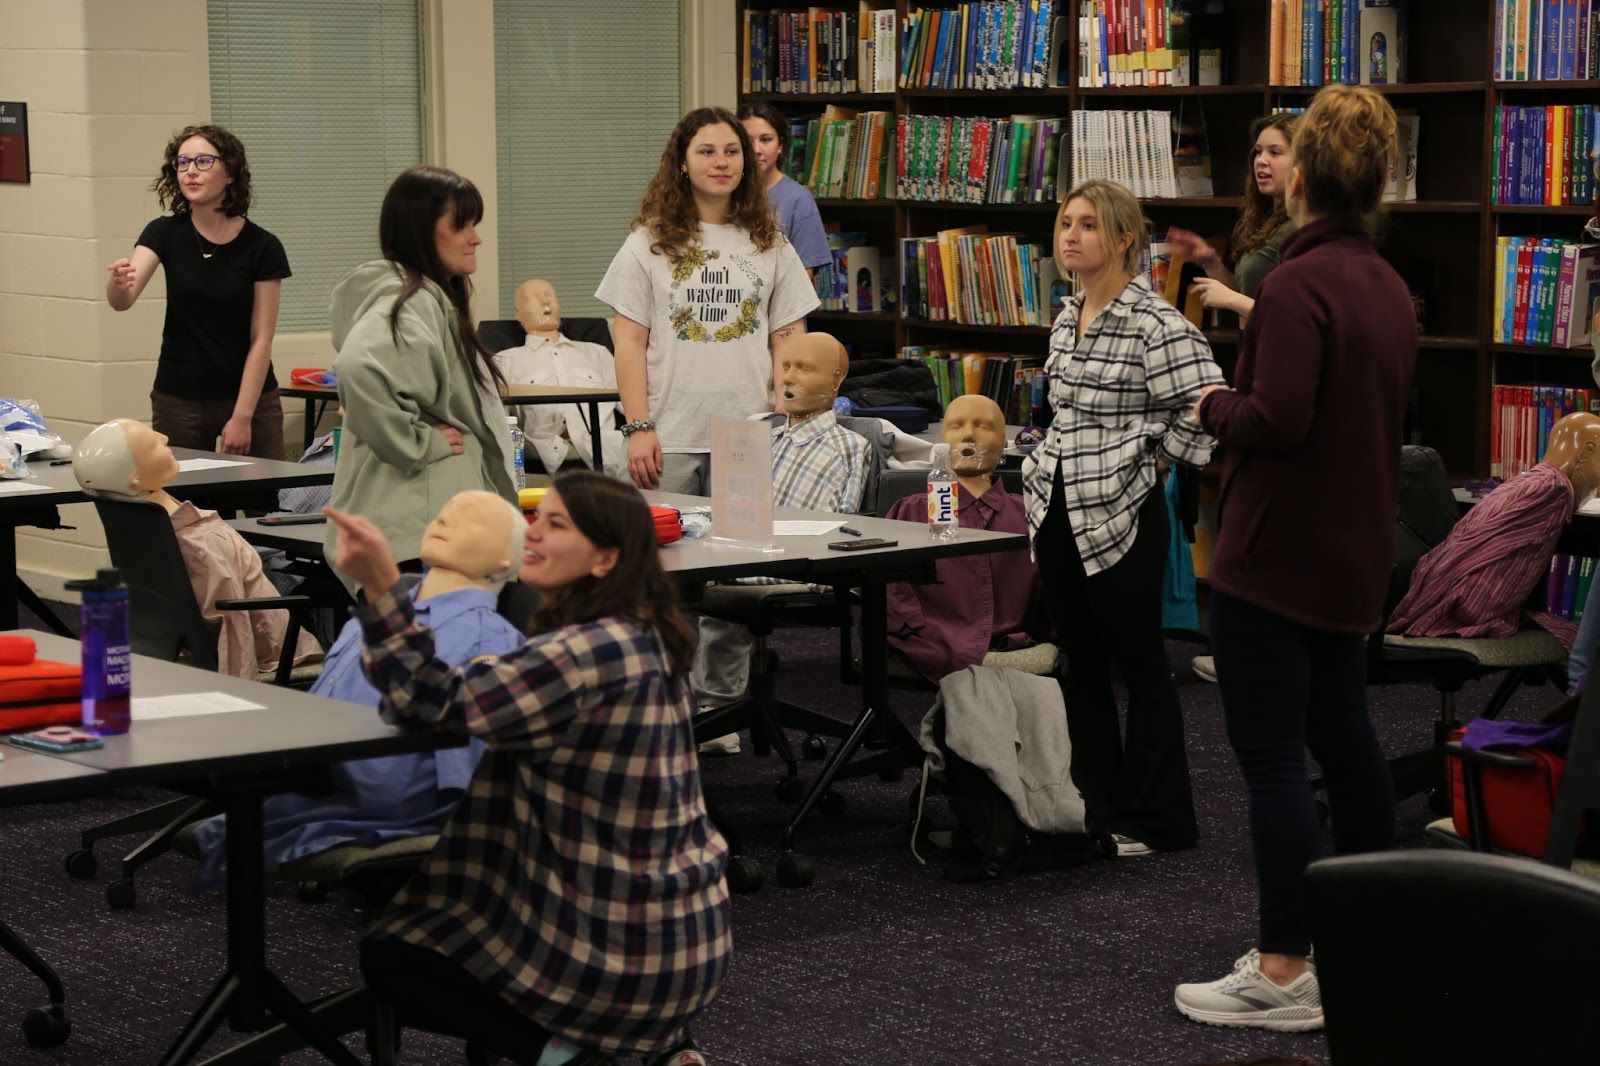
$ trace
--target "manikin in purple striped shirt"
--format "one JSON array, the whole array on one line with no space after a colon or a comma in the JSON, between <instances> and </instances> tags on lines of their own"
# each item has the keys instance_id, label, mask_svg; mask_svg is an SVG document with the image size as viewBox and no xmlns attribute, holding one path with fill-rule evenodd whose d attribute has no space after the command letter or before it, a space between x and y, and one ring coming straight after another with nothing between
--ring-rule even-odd
<instances>
[{"instance_id":1,"label":"manikin in purple striped shirt","mask_svg":"<svg viewBox=\"0 0 1600 1066\"><path fill-rule=\"evenodd\" d=\"M1600 417L1583 412L1562 417L1552 428L1543 461L1494 490L1458 522L1444 541L1424 556L1415 569L1408 592L1391 616L1387 631L1417 637L1459 636L1463 637L1506 636L1516 632L1525 600L1547 569L1558 538L1577 506L1600 486Z\"/></svg>"}]
</instances>

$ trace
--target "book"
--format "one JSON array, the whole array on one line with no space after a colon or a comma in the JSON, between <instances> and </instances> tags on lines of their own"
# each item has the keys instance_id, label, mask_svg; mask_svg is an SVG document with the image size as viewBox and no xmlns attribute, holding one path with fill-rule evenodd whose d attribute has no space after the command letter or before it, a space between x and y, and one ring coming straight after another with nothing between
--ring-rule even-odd
<instances>
[{"instance_id":1,"label":"book","mask_svg":"<svg viewBox=\"0 0 1600 1066\"><path fill-rule=\"evenodd\" d=\"M1188 96L1180 99L1179 109L1172 120L1173 153L1177 195L1187 197L1202 197L1214 195L1209 144L1207 138L1203 105L1197 96L1191 105Z\"/></svg>"},{"instance_id":2,"label":"book","mask_svg":"<svg viewBox=\"0 0 1600 1066\"><path fill-rule=\"evenodd\" d=\"M1398 84L1399 32L1398 13L1394 7L1364 5L1360 12L1359 25L1358 54L1361 64L1360 85Z\"/></svg>"},{"instance_id":3,"label":"book","mask_svg":"<svg viewBox=\"0 0 1600 1066\"><path fill-rule=\"evenodd\" d=\"M1600 244L1569 244L1562 247L1555 294L1553 335L1550 343L1559 348L1582 348L1590 343L1594 316L1600 312Z\"/></svg>"}]
</instances>

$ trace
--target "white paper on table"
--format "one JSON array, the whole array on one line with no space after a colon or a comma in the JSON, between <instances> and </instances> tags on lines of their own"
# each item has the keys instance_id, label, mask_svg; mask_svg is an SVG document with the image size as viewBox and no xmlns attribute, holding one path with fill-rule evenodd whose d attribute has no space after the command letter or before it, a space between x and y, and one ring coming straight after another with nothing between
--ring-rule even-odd
<instances>
[{"instance_id":1,"label":"white paper on table","mask_svg":"<svg viewBox=\"0 0 1600 1066\"><path fill-rule=\"evenodd\" d=\"M1600 496L1595 496L1587 500L1579 509L1579 513L1587 515L1600 515Z\"/></svg>"},{"instance_id":2,"label":"white paper on table","mask_svg":"<svg viewBox=\"0 0 1600 1066\"><path fill-rule=\"evenodd\" d=\"M178 465L180 472L187 472L222 468L234 466L250 465L244 461L202 458L182 459Z\"/></svg>"},{"instance_id":3,"label":"white paper on table","mask_svg":"<svg viewBox=\"0 0 1600 1066\"><path fill-rule=\"evenodd\" d=\"M839 528L844 523L819 520L776 520L773 524L774 536L817 536L826 534Z\"/></svg>"},{"instance_id":4,"label":"white paper on table","mask_svg":"<svg viewBox=\"0 0 1600 1066\"><path fill-rule=\"evenodd\" d=\"M26 480L8 479L0 479L0 495L17 494L33 491L50 491L50 486L42 486Z\"/></svg>"},{"instance_id":5,"label":"white paper on table","mask_svg":"<svg viewBox=\"0 0 1600 1066\"><path fill-rule=\"evenodd\" d=\"M266 709L262 705L221 692L206 692L201 693L131 698L131 717L135 720L147 720Z\"/></svg>"}]
</instances>

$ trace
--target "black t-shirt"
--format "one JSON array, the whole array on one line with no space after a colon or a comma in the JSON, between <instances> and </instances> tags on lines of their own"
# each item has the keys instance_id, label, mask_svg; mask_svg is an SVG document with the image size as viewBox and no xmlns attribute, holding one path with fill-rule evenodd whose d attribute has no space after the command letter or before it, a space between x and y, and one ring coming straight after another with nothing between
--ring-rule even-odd
<instances>
[{"instance_id":1,"label":"black t-shirt","mask_svg":"<svg viewBox=\"0 0 1600 1066\"><path fill-rule=\"evenodd\" d=\"M231 400L237 396L249 347L255 283L292 276L282 243L268 231L248 220L236 239L218 246L198 235L188 214L180 216L161 216L148 224L136 242L156 253L165 269L167 292L165 320L155 385L157 391L189 400ZM278 387L269 364L263 391Z\"/></svg>"}]
</instances>

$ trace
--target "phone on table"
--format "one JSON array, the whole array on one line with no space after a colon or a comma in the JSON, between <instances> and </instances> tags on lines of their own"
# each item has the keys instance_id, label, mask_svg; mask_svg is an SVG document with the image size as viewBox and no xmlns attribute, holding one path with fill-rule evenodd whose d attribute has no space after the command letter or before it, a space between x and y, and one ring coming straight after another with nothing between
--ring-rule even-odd
<instances>
[{"instance_id":1,"label":"phone on table","mask_svg":"<svg viewBox=\"0 0 1600 1066\"><path fill-rule=\"evenodd\" d=\"M879 538L863 538L859 539L828 542L827 547L832 550L843 551L856 551L896 546L898 541Z\"/></svg>"},{"instance_id":2,"label":"phone on table","mask_svg":"<svg viewBox=\"0 0 1600 1066\"><path fill-rule=\"evenodd\" d=\"M10 736L10 743L16 746L54 753L99 749L105 745L102 739L77 727L61 725Z\"/></svg>"},{"instance_id":3,"label":"phone on table","mask_svg":"<svg viewBox=\"0 0 1600 1066\"><path fill-rule=\"evenodd\" d=\"M313 513L309 514L276 514L263 516L257 520L261 526L276 526L314 524L326 522L326 516L320 513Z\"/></svg>"}]
</instances>

